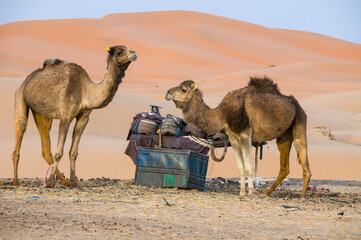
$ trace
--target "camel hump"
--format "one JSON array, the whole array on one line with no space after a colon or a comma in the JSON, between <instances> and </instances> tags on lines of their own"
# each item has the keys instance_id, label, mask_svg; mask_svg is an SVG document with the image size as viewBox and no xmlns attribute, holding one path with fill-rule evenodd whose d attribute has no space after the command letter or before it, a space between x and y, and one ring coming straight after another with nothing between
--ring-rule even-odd
<instances>
[{"instance_id":1,"label":"camel hump","mask_svg":"<svg viewBox=\"0 0 361 240\"><path fill-rule=\"evenodd\" d=\"M50 59L46 59L43 64L43 68L47 67L45 66L56 65L62 63L69 63L69 62L61 60L57 58L48 58Z\"/></svg>"},{"instance_id":2,"label":"camel hump","mask_svg":"<svg viewBox=\"0 0 361 240\"><path fill-rule=\"evenodd\" d=\"M248 84L248 87L255 90L263 92L271 92L280 93L279 90L278 86L277 84L273 82L273 80L265 76L266 77L261 78L257 77L250 77L250 80Z\"/></svg>"}]
</instances>

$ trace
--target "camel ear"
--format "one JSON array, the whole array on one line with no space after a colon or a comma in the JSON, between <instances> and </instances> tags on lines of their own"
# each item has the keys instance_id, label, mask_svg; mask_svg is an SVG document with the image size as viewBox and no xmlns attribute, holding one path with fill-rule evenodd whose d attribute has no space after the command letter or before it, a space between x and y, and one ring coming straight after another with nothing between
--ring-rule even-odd
<instances>
[{"instance_id":1,"label":"camel ear","mask_svg":"<svg viewBox=\"0 0 361 240\"><path fill-rule=\"evenodd\" d=\"M193 90L197 89L197 84L195 83L194 82L191 86L192 91Z\"/></svg>"},{"instance_id":2,"label":"camel ear","mask_svg":"<svg viewBox=\"0 0 361 240\"><path fill-rule=\"evenodd\" d=\"M110 48L109 46L107 49L109 54L112 55L113 55L114 51L114 48L112 47Z\"/></svg>"}]
</instances>

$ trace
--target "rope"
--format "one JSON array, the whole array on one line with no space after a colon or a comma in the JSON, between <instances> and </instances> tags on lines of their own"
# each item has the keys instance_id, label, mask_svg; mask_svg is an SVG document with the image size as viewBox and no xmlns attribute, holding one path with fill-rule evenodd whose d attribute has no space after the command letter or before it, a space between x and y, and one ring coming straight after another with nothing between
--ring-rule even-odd
<instances>
[{"instance_id":1,"label":"rope","mask_svg":"<svg viewBox=\"0 0 361 240\"><path fill-rule=\"evenodd\" d=\"M46 172L46 174L43 181L44 187L46 184L47 178L49 170L51 167L56 167L56 164L55 163L51 165L50 164Z\"/></svg>"},{"instance_id":2,"label":"rope","mask_svg":"<svg viewBox=\"0 0 361 240\"><path fill-rule=\"evenodd\" d=\"M222 156L219 158L216 157L215 152L215 148L213 143L213 139L212 138L211 152L211 156L214 161L219 162L223 161L226 155L227 151L228 144L228 140L225 140L225 144Z\"/></svg>"},{"instance_id":3,"label":"rope","mask_svg":"<svg viewBox=\"0 0 361 240\"><path fill-rule=\"evenodd\" d=\"M152 139L155 134L157 134L157 132L155 132L155 133L151 135L150 140L148 146L149 148L151 145Z\"/></svg>"},{"instance_id":4,"label":"rope","mask_svg":"<svg viewBox=\"0 0 361 240\"><path fill-rule=\"evenodd\" d=\"M140 120L136 125L134 129L135 133L134 143L135 145L136 150L138 150L138 148L136 140L138 126L140 122Z\"/></svg>"},{"instance_id":5,"label":"rope","mask_svg":"<svg viewBox=\"0 0 361 240\"><path fill-rule=\"evenodd\" d=\"M179 133L180 129L181 128L178 128L176 136L174 138L171 143L169 147L169 150L171 148L174 141L177 137Z\"/></svg>"}]
</instances>

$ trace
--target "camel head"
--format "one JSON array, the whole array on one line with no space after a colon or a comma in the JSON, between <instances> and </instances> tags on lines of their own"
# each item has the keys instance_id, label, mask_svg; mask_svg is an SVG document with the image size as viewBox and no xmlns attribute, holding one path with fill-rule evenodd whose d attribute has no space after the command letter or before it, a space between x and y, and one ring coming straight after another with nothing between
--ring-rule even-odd
<instances>
[{"instance_id":1,"label":"camel head","mask_svg":"<svg viewBox=\"0 0 361 240\"><path fill-rule=\"evenodd\" d=\"M107 64L109 67L110 62L114 60L113 64L115 64L123 70L126 70L130 63L137 60L137 55L134 49L125 47L126 46L119 45L117 46L109 47L107 48L109 55L108 54Z\"/></svg>"},{"instance_id":2,"label":"camel head","mask_svg":"<svg viewBox=\"0 0 361 240\"><path fill-rule=\"evenodd\" d=\"M169 101L173 100L177 108L183 109L187 107L188 103L195 97L201 97L202 99L202 95L200 91L197 87L197 84L191 80L187 80L182 82L179 86L169 89L165 97L165 99Z\"/></svg>"}]
</instances>

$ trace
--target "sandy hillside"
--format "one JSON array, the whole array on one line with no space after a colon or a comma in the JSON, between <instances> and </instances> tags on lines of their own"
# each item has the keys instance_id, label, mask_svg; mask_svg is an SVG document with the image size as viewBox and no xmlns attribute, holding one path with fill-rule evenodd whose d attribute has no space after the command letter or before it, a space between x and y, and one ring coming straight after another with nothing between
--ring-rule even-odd
<instances>
[{"instance_id":1,"label":"sandy hillside","mask_svg":"<svg viewBox=\"0 0 361 240\"><path fill-rule=\"evenodd\" d=\"M157 104L162 106L161 114L171 113L181 116L174 104L163 100L166 90L186 79L192 79L198 82L199 88L203 90L206 103L214 108L228 91L245 86L250 76L269 76L278 83L282 92L296 96L308 114L308 127L329 126L337 141L309 136L309 159L314 179L337 179L360 180L361 158L361 45L313 33L281 29L273 29L236 20L196 12L169 11L163 12L112 14L99 19L77 19L28 21L0 25L0 177L12 177L12 165L11 156L14 141L13 124L14 92L29 73L42 66L44 59L54 57L77 63L84 68L95 82L101 81L106 71L106 47L121 44L134 48L140 58L130 66L116 96L107 108L94 111L81 141L77 166L78 178L105 177L127 179L134 177L134 165L124 153L127 144L126 137L132 118L136 113L149 110L148 104ZM46 173L47 166L40 153L40 138L31 116L22 147L19 172L20 177L41 177ZM275 177L279 168L278 151L274 142L270 142L260 165L259 174L264 177ZM231 148L223 163L210 162L208 176L237 177L238 173ZM295 151L291 150L291 177L302 178L302 172L296 160ZM68 178L69 158L64 154L60 169ZM57 121L54 121L52 132L53 150L57 139ZM65 153L69 150L69 141L65 149Z\"/></svg>"}]
</instances>

